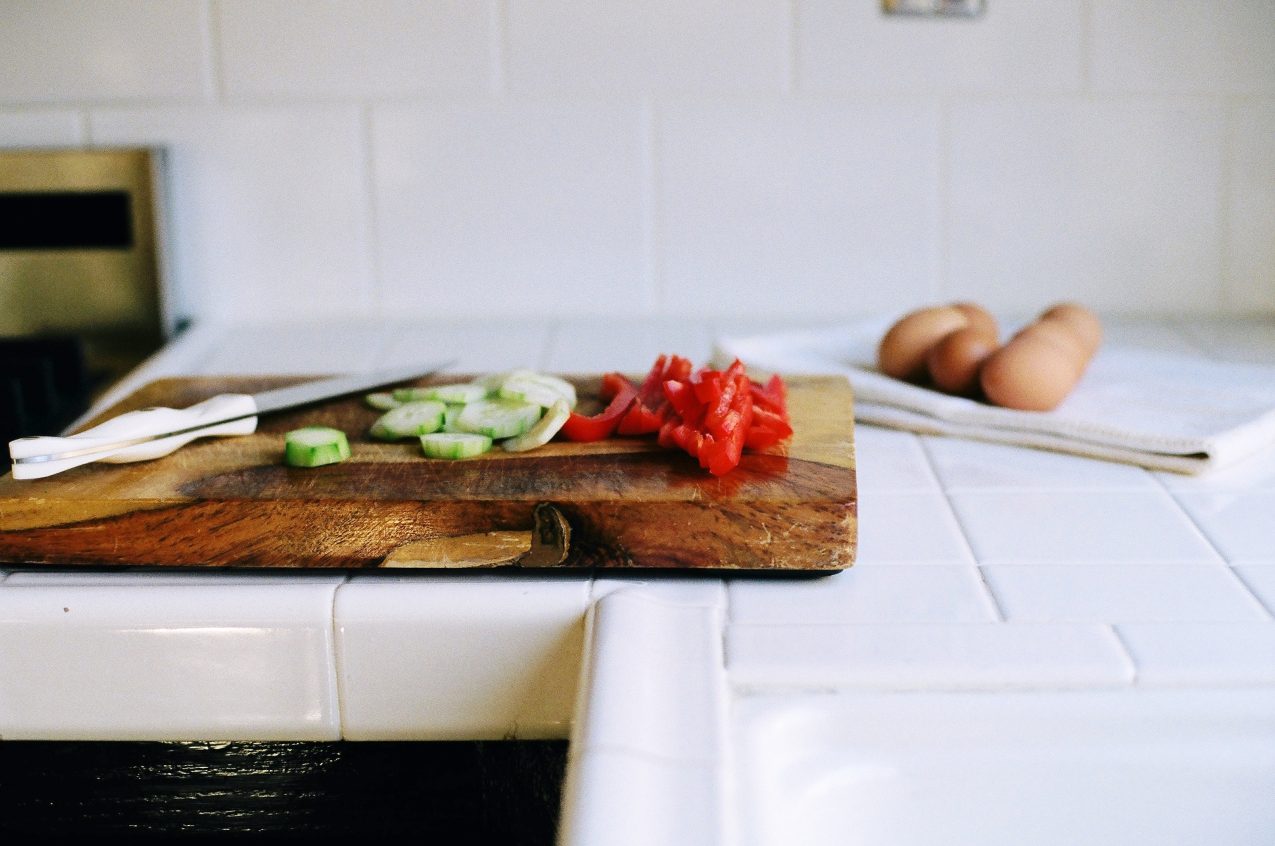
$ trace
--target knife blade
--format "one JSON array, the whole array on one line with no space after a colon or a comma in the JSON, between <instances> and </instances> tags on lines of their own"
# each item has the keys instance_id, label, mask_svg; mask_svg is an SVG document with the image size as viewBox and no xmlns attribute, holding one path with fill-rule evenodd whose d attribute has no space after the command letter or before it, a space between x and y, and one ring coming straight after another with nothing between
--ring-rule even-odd
<instances>
[{"instance_id":1,"label":"knife blade","mask_svg":"<svg viewBox=\"0 0 1275 846\"><path fill-rule=\"evenodd\" d=\"M248 435L256 430L257 416L385 386L427 377L455 364L451 361L338 376L265 391L255 395L224 393L184 409L157 407L124 413L83 432L68 436L30 436L9 442L13 478L19 480L42 478L94 461L118 463L148 460L167 455L198 437Z\"/></svg>"}]
</instances>

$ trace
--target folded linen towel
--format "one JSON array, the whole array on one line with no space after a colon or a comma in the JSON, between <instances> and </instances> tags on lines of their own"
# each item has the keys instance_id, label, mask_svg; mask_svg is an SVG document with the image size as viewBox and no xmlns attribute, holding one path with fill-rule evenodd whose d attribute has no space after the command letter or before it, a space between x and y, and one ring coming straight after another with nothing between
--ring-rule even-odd
<instances>
[{"instance_id":1,"label":"folded linen towel","mask_svg":"<svg viewBox=\"0 0 1275 846\"><path fill-rule=\"evenodd\" d=\"M1192 356L1105 344L1096 354L1078 385L1059 407L1049 412L1029 412L1000 408L885 377L875 366L876 346L892 321L877 319L819 329L717 339L713 360L724 364L737 356L754 369L787 373L829 373L847 375L856 394L856 420L924 433L940 434L1061 451L1194 475L1228 465L1261 451L1275 449L1275 367L1220 362Z\"/></svg>"}]
</instances>

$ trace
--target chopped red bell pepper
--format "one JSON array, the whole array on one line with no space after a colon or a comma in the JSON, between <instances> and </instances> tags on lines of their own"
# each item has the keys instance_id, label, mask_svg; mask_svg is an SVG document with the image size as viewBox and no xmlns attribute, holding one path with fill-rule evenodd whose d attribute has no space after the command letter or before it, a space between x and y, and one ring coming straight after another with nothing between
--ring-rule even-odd
<instances>
[{"instance_id":1,"label":"chopped red bell pepper","mask_svg":"<svg viewBox=\"0 0 1275 846\"><path fill-rule=\"evenodd\" d=\"M663 383L670 379L684 381L690 377L693 365L689 360L678 356L667 356L662 354L657 359L638 390L638 400L620 422L616 431L622 435L639 435L657 432L669 416L670 410L663 388Z\"/></svg>"},{"instance_id":2,"label":"chopped red bell pepper","mask_svg":"<svg viewBox=\"0 0 1275 846\"><path fill-rule=\"evenodd\" d=\"M732 395L731 405L714 424L706 413L705 424L709 431L699 455L700 463L714 475L723 475L739 464L747 436L752 426L753 414L753 403L746 378L740 372L728 380L735 390L724 389L723 398L729 391Z\"/></svg>"},{"instance_id":3,"label":"chopped red bell pepper","mask_svg":"<svg viewBox=\"0 0 1275 846\"><path fill-rule=\"evenodd\" d=\"M750 387L756 405L781 413L786 417L787 395L786 386L779 374L774 374L764 386L754 383Z\"/></svg>"},{"instance_id":4,"label":"chopped red bell pepper","mask_svg":"<svg viewBox=\"0 0 1275 846\"><path fill-rule=\"evenodd\" d=\"M628 378L617 372L609 372L602 376L599 392L599 398L604 402L608 402L612 399L625 387L634 391L636 396L637 389Z\"/></svg>"},{"instance_id":5,"label":"chopped red bell pepper","mask_svg":"<svg viewBox=\"0 0 1275 846\"><path fill-rule=\"evenodd\" d=\"M658 437L658 443L666 448L679 448L694 457L698 457L705 439L703 433L689 424L672 416L661 428Z\"/></svg>"},{"instance_id":6,"label":"chopped red bell pepper","mask_svg":"<svg viewBox=\"0 0 1275 846\"><path fill-rule=\"evenodd\" d=\"M672 356L669 361L664 373L664 380L673 379L680 381L686 381L691 378L693 370L693 363L688 359L678 356Z\"/></svg>"},{"instance_id":7,"label":"chopped red bell pepper","mask_svg":"<svg viewBox=\"0 0 1275 846\"><path fill-rule=\"evenodd\" d=\"M791 436L792 432L791 427L786 423L780 420L775 426L757 422L757 415L763 413L764 409L754 407L754 422L750 427L745 439L745 447L751 450L763 450Z\"/></svg>"},{"instance_id":8,"label":"chopped red bell pepper","mask_svg":"<svg viewBox=\"0 0 1275 846\"><path fill-rule=\"evenodd\" d=\"M697 372L692 378L690 382L697 398L703 404L712 404L722 393L722 372L704 368Z\"/></svg>"},{"instance_id":9,"label":"chopped red bell pepper","mask_svg":"<svg viewBox=\"0 0 1275 846\"><path fill-rule=\"evenodd\" d=\"M563 426L561 432L569 440L581 442L602 440L611 436L615 431L620 421L636 401L637 395L633 386L625 381L603 411L595 415L587 416L572 412Z\"/></svg>"},{"instance_id":10,"label":"chopped red bell pepper","mask_svg":"<svg viewBox=\"0 0 1275 846\"><path fill-rule=\"evenodd\" d=\"M669 357L661 353L645 377L638 391L639 398L643 400L652 400L657 397L664 377L664 371Z\"/></svg>"},{"instance_id":11,"label":"chopped red bell pepper","mask_svg":"<svg viewBox=\"0 0 1275 846\"><path fill-rule=\"evenodd\" d=\"M624 435L655 434L660 446L684 450L713 475L724 475L739 464L744 450L766 450L794 434L788 417L786 385L777 373L764 384L749 381L743 363L737 360L724 370L705 368L695 371L690 360L678 356L660 355L637 388L618 372L604 375L599 394L610 402L605 412L589 417L573 414L564 428L564 435L574 440L596 440L614 433Z\"/></svg>"},{"instance_id":12,"label":"chopped red bell pepper","mask_svg":"<svg viewBox=\"0 0 1275 846\"><path fill-rule=\"evenodd\" d=\"M793 431L791 426L787 421L774 412L759 406L754 406L753 421L746 439L746 446L751 449L760 450L786 439L792 435Z\"/></svg>"},{"instance_id":13,"label":"chopped red bell pepper","mask_svg":"<svg viewBox=\"0 0 1275 846\"><path fill-rule=\"evenodd\" d=\"M657 432L668 416L667 405L657 409L648 408L639 397L633 404L626 415L622 418L617 428L617 434L624 435L641 435Z\"/></svg>"},{"instance_id":14,"label":"chopped red bell pepper","mask_svg":"<svg viewBox=\"0 0 1275 846\"><path fill-rule=\"evenodd\" d=\"M664 393L673 410L683 421L698 424L703 412L703 406L696 396L693 388L689 383L672 380L666 380L664 384Z\"/></svg>"},{"instance_id":15,"label":"chopped red bell pepper","mask_svg":"<svg viewBox=\"0 0 1275 846\"><path fill-rule=\"evenodd\" d=\"M742 389L745 393L749 392L749 383L744 375L743 364L736 359L727 370L719 374L716 381L720 383L720 390L714 400L707 403L704 420L706 426L710 431L717 428L729 410L737 404L737 396Z\"/></svg>"}]
</instances>

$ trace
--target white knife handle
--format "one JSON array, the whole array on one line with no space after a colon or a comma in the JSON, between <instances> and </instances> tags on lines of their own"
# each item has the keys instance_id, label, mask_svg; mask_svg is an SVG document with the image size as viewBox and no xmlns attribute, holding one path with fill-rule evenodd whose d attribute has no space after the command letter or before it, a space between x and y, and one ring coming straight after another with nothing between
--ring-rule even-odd
<instances>
[{"instance_id":1,"label":"white knife handle","mask_svg":"<svg viewBox=\"0 0 1275 846\"><path fill-rule=\"evenodd\" d=\"M21 480L47 477L71 468L96 461L119 463L147 460L164 456L199 437L245 435L255 432L257 407L252 396L244 394L221 394L184 409L158 407L129 412L110 419L89 430L70 436L38 436L17 439L9 443L13 478ZM169 432L179 432L173 436L150 440L154 436ZM221 423L214 422L235 417L243 418Z\"/></svg>"}]
</instances>

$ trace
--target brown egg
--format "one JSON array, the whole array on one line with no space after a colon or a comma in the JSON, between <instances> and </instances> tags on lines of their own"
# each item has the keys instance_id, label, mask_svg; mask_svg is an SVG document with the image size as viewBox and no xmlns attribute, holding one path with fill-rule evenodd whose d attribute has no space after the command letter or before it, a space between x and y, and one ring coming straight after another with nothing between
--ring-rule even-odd
<instances>
[{"instance_id":1,"label":"brown egg","mask_svg":"<svg viewBox=\"0 0 1275 846\"><path fill-rule=\"evenodd\" d=\"M994 335L989 336L985 328L970 325L949 333L930 349L927 359L927 367L934 384L942 391L952 394L968 396L977 392L979 385L979 369L983 362L996 350L998 345Z\"/></svg>"},{"instance_id":2,"label":"brown egg","mask_svg":"<svg viewBox=\"0 0 1275 846\"><path fill-rule=\"evenodd\" d=\"M1057 303L1042 313L1040 320L1058 321L1068 326L1083 346L1088 357L1092 357L1100 345L1103 333L1100 320L1092 311L1082 305L1074 303Z\"/></svg>"},{"instance_id":3,"label":"brown egg","mask_svg":"<svg viewBox=\"0 0 1275 846\"><path fill-rule=\"evenodd\" d=\"M996 405L1017 410L1046 411L1056 408L1074 387L1080 376L1081 371L1062 347L1037 333L1022 332L985 361L980 372L980 384L988 400Z\"/></svg>"},{"instance_id":4,"label":"brown egg","mask_svg":"<svg viewBox=\"0 0 1275 846\"><path fill-rule=\"evenodd\" d=\"M930 349L947 334L967 325L967 318L961 311L949 306L924 308L907 314L893 325L883 338L878 348L878 363L882 372L892 377L912 381L922 381L926 376L926 358Z\"/></svg>"},{"instance_id":5,"label":"brown egg","mask_svg":"<svg viewBox=\"0 0 1275 846\"><path fill-rule=\"evenodd\" d=\"M960 311L967 317L970 326L983 329L990 338L995 342L999 340L999 328L996 320L993 315L977 303L969 302L957 302L952 304L952 307Z\"/></svg>"},{"instance_id":6,"label":"brown egg","mask_svg":"<svg viewBox=\"0 0 1275 846\"><path fill-rule=\"evenodd\" d=\"M1014 337L1030 337L1056 346L1068 359L1078 371L1083 371L1090 357L1083 341L1072 329L1070 325L1060 320L1041 319L1020 330Z\"/></svg>"}]
</instances>

